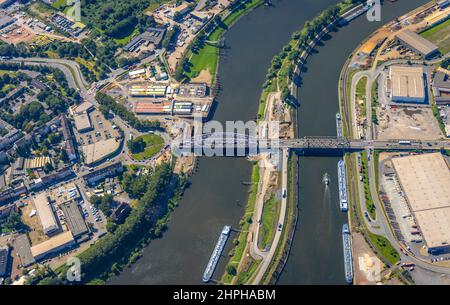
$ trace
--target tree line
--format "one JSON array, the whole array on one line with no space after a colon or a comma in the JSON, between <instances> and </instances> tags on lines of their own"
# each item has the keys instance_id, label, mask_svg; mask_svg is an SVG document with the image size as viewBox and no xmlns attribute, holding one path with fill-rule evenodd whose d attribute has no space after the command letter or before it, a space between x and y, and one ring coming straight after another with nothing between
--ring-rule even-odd
<instances>
[{"instance_id":1,"label":"tree line","mask_svg":"<svg viewBox=\"0 0 450 305\"><path fill-rule=\"evenodd\" d=\"M143 121L137 118L135 114L127 109L123 104L118 103L110 96L101 92L97 92L95 97L97 101L100 105L100 110L106 117L112 112L120 117L134 128L138 130L161 129L161 125L159 121L149 121L147 120Z\"/></svg>"}]
</instances>

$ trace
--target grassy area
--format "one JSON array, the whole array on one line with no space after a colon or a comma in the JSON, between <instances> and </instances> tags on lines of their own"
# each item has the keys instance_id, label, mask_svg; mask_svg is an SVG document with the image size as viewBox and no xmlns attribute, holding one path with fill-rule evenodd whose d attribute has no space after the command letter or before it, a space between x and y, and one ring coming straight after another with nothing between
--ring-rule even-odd
<instances>
[{"instance_id":1,"label":"grassy area","mask_svg":"<svg viewBox=\"0 0 450 305\"><path fill-rule=\"evenodd\" d=\"M208 70L211 75L214 76L217 70L219 55L219 48L214 45L210 43L205 43L200 50L196 53L192 53L188 54L190 65L190 70L184 73L191 79L196 77L204 70ZM223 27L217 27L205 40L211 41L215 41L219 40L223 33L241 16L249 10L261 4L263 0L254 0L247 3L240 9L227 16L223 21Z\"/></svg>"},{"instance_id":2,"label":"grassy area","mask_svg":"<svg viewBox=\"0 0 450 305\"><path fill-rule=\"evenodd\" d=\"M233 266L237 268L242 257L247 244L247 240L248 232L254 210L255 205L256 201L256 197L258 190L258 185L260 178L260 173L259 166L254 163L252 171L252 179L251 177L252 186L250 191L248 200L244 215L241 221L241 231L238 237L234 241L235 247L230 253L231 257L228 264ZM225 273L220 281L225 284L231 284L233 280L234 276L227 273Z\"/></svg>"},{"instance_id":3,"label":"grassy area","mask_svg":"<svg viewBox=\"0 0 450 305\"><path fill-rule=\"evenodd\" d=\"M397 251L393 247L389 241L384 237L371 233L362 219L364 218L361 211L360 204L356 203L355 205L356 209L351 215L360 219L361 219L360 227L366 239L366 241L372 248L372 246L376 247L376 253L381 259L386 261L393 265L399 260L399 255ZM359 198L359 192L357 187L355 187L355 198ZM353 170L355 175L358 175L357 167L354 163ZM357 225L353 220L352 222L353 230L356 230ZM352 155L345 160L347 160L346 164L352 163L347 161L354 157ZM347 174L350 174L350 169L347 169ZM353 204L351 207L353 208Z\"/></svg>"},{"instance_id":4,"label":"grassy area","mask_svg":"<svg viewBox=\"0 0 450 305\"><path fill-rule=\"evenodd\" d=\"M440 128L443 134L446 135L446 131L444 122L440 114L440 112L437 105L436 104L432 104L432 110L433 114L438 122Z\"/></svg>"},{"instance_id":5,"label":"grassy area","mask_svg":"<svg viewBox=\"0 0 450 305\"><path fill-rule=\"evenodd\" d=\"M277 223L279 215L280 209L280 203L276 199L273 193L268 201L264 203L264 204L259 235L258 245L260 249L264 249L271 245L273 239L277 228Z\"/></svg>"},{"instance_id":6,"label":"grassy area","mask_svg":"<svg viewBox=\"0 0 450 305\"><path fill-rule=\"evenodd\" d=\"M121 45L125 45L130 42L133 37L139 33L139 29L137 28L135 28L130 34L124 37L120 38L113 38L113 39L117 44Z\"/></svg>"},{"instance_id":7,"label":"grassy area","mask_svg":"<svg viewBox=\"0 0 450 305\"><path fill-rule=\"evenodd\" d=\"M249 258L245 265L242 269L237 276L236 283L238 285L243 285L247 283L253 274L254 274L261 262L256 260L252 259Z\"/></svg>"},{"instance_id":8,"label":"grassy area","mask_svg":"<svg viewBox=\"0 0 450 305\"><path fill-rule=\"evenodd\" d=\"M450 19L448 19L448 20L429 29L421 33L421 36L425 38L438 46L440 51L444 54L447 54L450 50Z\"/></svg>"},{"instance_id":9,"label":"grassy area","mask_svg":"<svg viewBox=\"0 0 450 305\"><path fill-rule=\"evenodd\" d=\"M52 4L50 5L54 8L58 10L63 10L67 5L67 0L58 0L56 1Z\"/></svg>"},{"instance_id":10,"label":"grassy area","mask_svg":"<svg viewBox=\"0 0 450 305\"><path fill-rule=\"evenodd\" d=\"M139 161L146 159L148 159L156 155L164 146L164 141L159 135L153 134L148 134L137 137L136 140L141 139L146 143L146 146L144 151L140 153L134 154L132 155L134 159L138 160Z\"/></svg>"},{"instance_id":11,"label":"grassy area","mask_svg":"<svg viewBox=\"0 0 450 305\"><path fill-rule=\"evenodd\" d=\"M362 77L358 82L356 86L356 93L355 91L356 98L356 102L360 110L360 114L362 117L366 117L367 113L367 108L366 91L367 81L368 81L367 77ZM359 103L359 101L363 101L363 103Z\"/></svg>"},{"instance_id":12,"label":"grassy area","mask_svg":"<svg viewBox=\"0 0 450 305\"><path fill-rule=\"evenodd\" d=\"M371 119L374 124L378 125L377 108L379 104L378 99L378 77L373 84L372 87L372 97L371 106L372 112Z\"/></svg>"},{"instance_id":13,"label":"grassy area","mask_svg":"<svg viewBox=\"0 0 450 305\"><path fill-rule=\"evenodd\" d=\"M367 233L372 242L386 259L387 259L390 264L392 265L396 264L399 260L400 258L399 253L395 250L391 244L385 237L374 234L367 230Z\"/></svg>"},{"instance_id":14,"label":"grassy area","mask_svg":"<svg viewBox=\"0 0 450 305\"><path fill-rule=\"evenodd\" d=\"M368 170L368 160L367 153L365 150L361 155L361 160L363 172L364 192L366 207L370 217L374 220L376 219L376 214L375 207L370 189Z\"/></svg>"},{"instance_id":15,"label":"grassy area","mask_svg":"<svg viewBox=\"0 0 450 305\"><path fill-rule=\"evenodd\" d=\"M352 80L354 76L359 70L358 70L353 69L349 71L348 76L347 83L345 84L346 88L346 99L348 103L347 107L349 107L349 112L350 110L351 104L351 88ZM353 137L353 129L352 120L354 119L350 114L349 119L349 121L345 120L343 121L347 123L343 125L348 128L345 131L345 135L351 138ZM346 115L342 116L345 117L345 116Z\"/></svg>"}]
</instances>

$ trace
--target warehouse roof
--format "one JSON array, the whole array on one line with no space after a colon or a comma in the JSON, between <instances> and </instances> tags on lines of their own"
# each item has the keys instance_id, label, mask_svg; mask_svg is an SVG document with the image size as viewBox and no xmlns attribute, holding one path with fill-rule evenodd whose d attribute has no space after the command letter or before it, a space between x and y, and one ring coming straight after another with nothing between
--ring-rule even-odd
<instances>
[{"instance_id":1,"label":"warehouse roof","mask_svg":"<svg viewBox=\"0 0 450 305\"><path fill-rule=\"evenodd\" d=\"M31 246L31 251L34 258L38 259L42 257L49 253L67 245L72 244L74 243L74 239L71 232L69 230L65 232L57 235L43 242L32 247Z\"/></svg>"},{"instance_id":2,"label":"warehouse roof","mask_svg":"<svg viewBox=\"0 0 450 305\"><path fill-rule=\"evenodd\" d=\"M67 224L74 237L77 237L86 233L89 231L87 226L76 203L73 201L70 202L62 203L61 207L63 211L66 221Z\"/></svg>"},{"instance_id":3,"label":"warehouse roof","mask_svg":"<svg viewBox=\"0 0 450 305\"><path fill-rule=\"evenodd\" d=\"M408 29L405 29L396 35L397 38L426 57L427 56L439 50L437 46L426 39L422 37L416 33Z\"/></svg>"},{"instance_id":4,"label":"warehouse roof","mask_svg":"<svg viewBox=\"0 0 450 305\"><path fill-rule=\"evenodd\" d=\"M95 143L82 146L82 150L84 155L86 164L90 164L95 163L107 157L115 152L119 148L120 144L115 138L110 138L112 139L102 140Z\"/></svg>"},{"instance_id":5,"label":"warehouse roof","mask_svg":"<svg viewBox=\"0 0 450 305\"><path fill-rule=\"evenodd\" d=\"M82 112L84 113L81 113L74 115L75 126L78 131L83 131L92 128L92 126L90 118L88 113L86 112Z\"/></svg>"},{"instance_id":6,"label":"warehouse roof","mask_svg":"<svg viewBox=\"0 0 450 305\"><path fill-rule=\"evenodd\" d=\"M92 103L85 101L79 105L74 109L74 113L79 114L84 113L82 112L87 112L89 111L94 107Z\"/></svg>"},{"instance_id":7,"label":"warehouse roof","mask_svg":"<svg viewBox=\"0 0 450 305\"><path fill-rule=\"evenodd\" d=\"M425 97L424 80L423 76L424 72L423 67L399 66L391 66L390 70L390 74L392 91L392 96L395 97L415 98L424 99Z\"/></svg>"},{"instance_id":8,"label":"warehouse roof","mask_svg":"<svg viewBox=\"0 0 450 305\"><path fill-rule=\"evenodd\" d=\"M411 209L415 216L428 247L434 247L441 246L446 243L450 245L450 187L450 172L446 162L440 153L430 153L419 155L395 158L392 161L399 178L402 188L407 198Z\"/></svg>"},{"instance_id":9,"label":"warehouse roof","mask_svg":"<svg viewBox=\"0 0 450 305\"><path fill-rule=\"evenodd\" d=\"M45 193L41 193L41 194L36 195L33 199L39 218L43 227L43 229L46 234L50 232L54 231L58 229L58 227L53 211L49 202L46 194Z\"/></svg>"}]
</instances>

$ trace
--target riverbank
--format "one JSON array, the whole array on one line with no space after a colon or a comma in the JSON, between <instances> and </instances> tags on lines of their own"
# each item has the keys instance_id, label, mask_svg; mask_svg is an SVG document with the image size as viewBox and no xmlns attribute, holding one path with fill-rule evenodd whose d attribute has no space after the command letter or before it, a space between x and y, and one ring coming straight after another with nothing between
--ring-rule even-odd
<instances>
[{"instance_id":1,"label":"riverbank","mask_svg":"<svg viewBox=\"0 0 450 305\"><path fill-rule=\"evenodd\" d=\"M296 86L295 82L300 78L301 69L299 67L304 61L324 35L329 32L335 23L334 19L343 11L348 11L349 6L341 3L327 9L300 30L292 35L292 40L283 48L283 52L273 58L271 67L267 74L260 100L260 104L258 112L258 119L267 121L267 112L271 113L275 107L273 96L281 96L282 101L277 101L292 106L296 106ZM263 280L259 283L276 283L278 277L281 273L288 258L291 244L294 235L297 219L298 212L297 207L298 198L294 195L292 182L296 181L295 185L299 185L296 179L298 175L296 168L292 166L293 159L290 157L288 179L289 197L287 210L288 214L282 226L282 236L280 244L275 245L275 261L271 257L262 259L270 259L268 270L263 270ZM292 112L289 120L284 119L283 122L290 122L291 136L296 136L297 125L295 112ZM265 181L260 181L260 185L264 185ZM291 112L288 106L286 111ZM317 28L321 31L315 32ZM270 98L271 103L267 103ZM293 116L296 120L291 120ZM294 94L290 93L295 90ZM263 196L268 194L260 194ZM260 221L264 221L263 217ZM253 241L249 241L250 245ZM295 164L297 164L295 157ZM254 240L253 243L258 242Z\"/></svg>"},{"instance_id":2,"label":"riverbank","mask_svg":"<svg viewBox=\"0 0 450 305\"><path fill-rule=\"evenodd\" d=\"M219 16L218 21L212 19L213 29L206 33L206 29L193 41L192 45L183 56L175 72L175 78L178 80L183 80L183 78L198 82L205 82L211 85L215 82L218 69L219 51L222 46L221 39L224 33L240 18L251 11L264 3L264 0L253 0L245 2L232 11L226 10Z\"/></svg>"},{"instance_id":3,"label":"riverbank","mask_svg":"<svg viewBox=\"0 0 450 305\"><path fill-rule=\"evenodd\" d=\"M395 272L395 265L401 257L402 245L395 239L395 235L384 206L381 202L378 191L378 152L367 150L361 154L357 153L349 154L345 157L348 177L354 177L348 181L349 198L352 198L349 220L353 232L361 234L373 252L384 264ZM376 125L378 121L375 108L378 103L377 99L375 70L379 65L378 56L395 32L391 32L385 29L385 25L378 28L359 43L352 51L342 69L339 81L339 96L340 112L344 122L346 137L355 138L359 137L358 131L359 123L355 112L366 117L368 123L367 132L363 132L367 139L374 139L372 123ZM358 69L353 67L352 60L363 45L376 36L381 40L383 31L388 34L381 45L374 50L375 56L366 74ZM405 20L411 16L428 7L431 3L423 4L423 0L419 7L410 8L414 9L407 14L395 15L396 20ZM362 95L367 97L364 104L364 110L354 104ZM400 273L398 277L405 283L411 283L411 278ZM360 85L363 79L367 80L367 84ZM357 180L360 175L362 179L361 183ZM360 163L361 172L357 171ZM384 21L389 25L391 20ZM356 257L361 253L355 253Z\"/></svg>"}]
</instances>

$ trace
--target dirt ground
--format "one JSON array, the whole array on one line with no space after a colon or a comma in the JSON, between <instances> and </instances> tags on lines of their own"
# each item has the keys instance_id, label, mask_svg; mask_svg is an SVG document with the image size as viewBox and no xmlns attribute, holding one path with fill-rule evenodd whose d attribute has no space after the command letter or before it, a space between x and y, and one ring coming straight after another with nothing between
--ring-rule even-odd
<instances>
[{"instance_id":1,"label":"dirt ground","mask_svg":"<svg viewBox=\"0 0 450 305\"><path fill-rule=\"evenodd\" d=\"M381 273L383 269L384 265L373 253L360 233L353 233L352 236L353 260L354 266L354 285L375 285L381 281Z\"/></svg>"},{"instance_id":2,"label":"dirt ground","mask_svg":"<svg viewBox=\"0 0 450 305\"><path fill-rule=\"evenodd\" d=\"M21 42L29 43L33 41L37 35L23 26L14 29L5 34L1 34L1 39L5 42L9 44L13 44L15 45Z\"/></svg>"},{"instance_id":3,"label":"dirt ground","mask_svg":"<svg viewBox=\"0 0 450 305\"><path fill-rule=\"evenodd\" d=\"M206 83L211 84L212 82L212 76L209 70L202 70L198 76L196 78L192 79L192 82L201 83Z\"/></svg>"},{"instance_id":4,"label":"dirt ground","mask_svg":"<svg viewBox=\"0 0 450 305\"><path fill-rule=\"evenodd\" d=\"M38 215L36 215L32 217L29 216L30 212L34 209L35 211L35 207L31 200L29 200L27 205L25 205L22 209L22 218L25 224L29 226L30 228L29 236L31 240L32 245L35 245L49 239L44 233Z\"/></svg>"},{"instance_id":5,"label":"dirt ground","mask_svg":"<svg viewBox=\"0 0 450 305\"><path fill-rule=\"evenodd\" d=\"M384 140L387 139L411 139L434 140L443 137L443 135L440 129L437 121L430 108L424 108L402 107L391 109L388 107L383 110L378 109L378 118L379 122L378 131L378 139Z\"/></svg>"}]
</instances>

